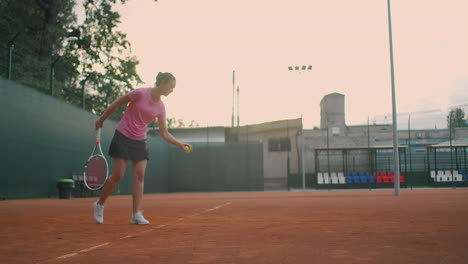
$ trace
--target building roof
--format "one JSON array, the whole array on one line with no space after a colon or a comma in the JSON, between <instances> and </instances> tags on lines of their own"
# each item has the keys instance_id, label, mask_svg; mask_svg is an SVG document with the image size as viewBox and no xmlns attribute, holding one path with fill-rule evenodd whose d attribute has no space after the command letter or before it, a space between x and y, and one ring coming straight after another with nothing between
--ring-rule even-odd
<instances>
[{"instance_id":1,"label":"building roof","mask_svg":"<svg viewBox=\"0 0 468 264\"><path fill-rule=\"evenodd\" d=\"M331 93L324 96L325 99L325 97L334 96L341 96L342 97L346 95L340 93L334 92L335 93Z\"/></svg>"},{"instance_id":2,"label":"building roof","mask_svg":"<svg viewBox=\"0 0 468 264\"><path fill-rule=\"evenodd\" d=\"M225 127L198 127L196 128L174 128L168 129L171 134L178 139L185 142L194 143L214 143L216 142L221 143L225 142ZM152 132L159 132L158 128L154 129L156 130L152 130Z\"/></svg>"},{"instance_id":3,"label":"building roof","mask_svg":"<svg viewBox=\"0 0 468 264\"><path fill-rule=\"evenodd\" d=\"M325 147L315 148L315 150L357 150L376 149L393 149L393 146L355 146L351 147L328 147L330 148ZM404 146L400 145L399 148L407 148L407 146Z\"/></svg>"},{"instance_id":4,"label":"building roof","mask_svg":"<svg viewBox=\"0 0 468 264\"><path fill-rule=\"evenodd\" d=\"M332 97L345 97L345 95L343 94L338 93L334 92L336 93L331 93L326 95L321 99L320 104L321 106L327 98Z\"/></svg>"},{"instance_id":5,"label":"building roof","mask_svg":"<svg viewBox=\"0 0 468 264\"><path fill-rule=\"evenodd\" d=\"M284 129L288 129L301 128L302 126L302 120L303 119L300 118L296 119L291 119L274 121L257 124L256 124L241 126L241 133L242 133L248 129L248 132L251 133L261 132L273 130ZM226 127L233 130L237 130L237 127Z\"/></svg>"},{"instance_id":6,"label":"building roof","mask_svg":"<svg viewBox=\"0 0 468 264\"><path fill-rule=\"evenodd\" d=\"M460 140L452 140L452 147L468 147L468 139L464 138L466 139ZM445 148L450 147L450 141L446 141L438 144L432 145L427 146L427 148Z\"/></svg>"}]
</instances>

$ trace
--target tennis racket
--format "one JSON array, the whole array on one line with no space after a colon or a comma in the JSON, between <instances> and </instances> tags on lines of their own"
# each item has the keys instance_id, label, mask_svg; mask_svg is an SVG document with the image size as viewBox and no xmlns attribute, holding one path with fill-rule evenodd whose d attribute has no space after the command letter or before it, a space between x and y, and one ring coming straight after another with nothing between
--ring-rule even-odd
<instances>
[{"instance_id":1,"label":"tennis racket","mask_svg":"<svg viewBox=\"0 0 468 264\"><path fill-rule=\"evenodd\" d=\"M85 166L84 177L84 182L86 187L91 190L97 190L103 187L108 177L108 165L106 160L102 152L100 143L100 139L101 129L99 128L96 132L96 140L94 148Z\"/></svg>"}]
</instances>

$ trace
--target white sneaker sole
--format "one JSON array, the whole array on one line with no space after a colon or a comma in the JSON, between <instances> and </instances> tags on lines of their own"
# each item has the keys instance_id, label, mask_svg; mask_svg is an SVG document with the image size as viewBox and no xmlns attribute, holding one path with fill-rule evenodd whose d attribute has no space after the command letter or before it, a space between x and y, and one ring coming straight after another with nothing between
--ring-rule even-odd
<instances>
[{"instance_id":1,"label":"white sneaker sole","mask_svg":"<svg viewBox=\"0 0 468 264\"><path fill-rule=\"evenodd\" d=\"M103 217L100 221L98 218L97 216L96 218L96 211L99 210L95 207L97 207L96 204L93 204L94 213L93 215L94 219L97 224L103 224Z\"/></svg>"},{"instance_id":2,"label":"white sneaker sole","mask_svg":"<svg viewBox=\"0 0 468 264\"><path fill-rule=\"evenodd\" d=\"M130 224L141 225L147 225L151 223L149 222L140 222L136 220L132 219L130 223Z\"/></svg>"}]
</instances>

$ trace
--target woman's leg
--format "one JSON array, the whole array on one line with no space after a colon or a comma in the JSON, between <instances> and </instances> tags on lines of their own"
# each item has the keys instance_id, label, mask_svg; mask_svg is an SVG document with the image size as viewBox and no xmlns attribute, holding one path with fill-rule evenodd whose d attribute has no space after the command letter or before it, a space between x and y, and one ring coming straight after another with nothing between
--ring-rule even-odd
<instances>
[{"instance_id":1,"label":"woman's leg","mask_svg":"<svg viewBox=\"0 0 468 264\"><path fill-rule=\"evenodd\" d=\"M100 205L104 205L107 199L114 190L116 186L120 181L123 177L125 172L127 160L120 158L113 158L113 171L112 175L108 178L101 192L100 198L98 202L99 202Z\"/></svg>"},{"instance_id":2,"label":"woman's leg","mask_svg":"<svg viewBox=\"0 0 468 264\"><path fill-rule=\"evenodd\" d=\"M144 178L147 162L147 160L143 160L139 161L135 161L131 163L133 168L132 172L133 176L133 185L132 189L133 201L133 213L137 213L137 212L141 211L141 203L143 194L144 186Z\"/></svg>"}]
</instances>

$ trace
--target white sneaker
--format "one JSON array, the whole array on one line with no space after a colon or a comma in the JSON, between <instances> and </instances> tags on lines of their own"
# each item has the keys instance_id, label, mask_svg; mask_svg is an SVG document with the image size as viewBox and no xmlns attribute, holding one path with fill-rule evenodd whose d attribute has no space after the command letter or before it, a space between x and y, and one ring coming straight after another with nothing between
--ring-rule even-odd
<instances>
[{"instance_id":1,"label":"white sneaker","mask_svg":"<svg viewBox=\"0 0 468 264\"><path fill-rule=\"evenodd\" d=\"M94 220L99 224L103 224L103 214L104 206L99 204L97 200L93 205L94 209Z\"/></svg>"},{"instance_id":2,"label":"white sneaker","mask_svg":"<svg viewBox=\"0 0 468 264\"><path fill-rule=\"evenodd\" d=\"M143 217L142 211L140 211L138 212L133 214L133 215L132 219L130 223L133 224L142 225L146 225L150 223L150 222Z\"/></svg>"}]
</instances>

